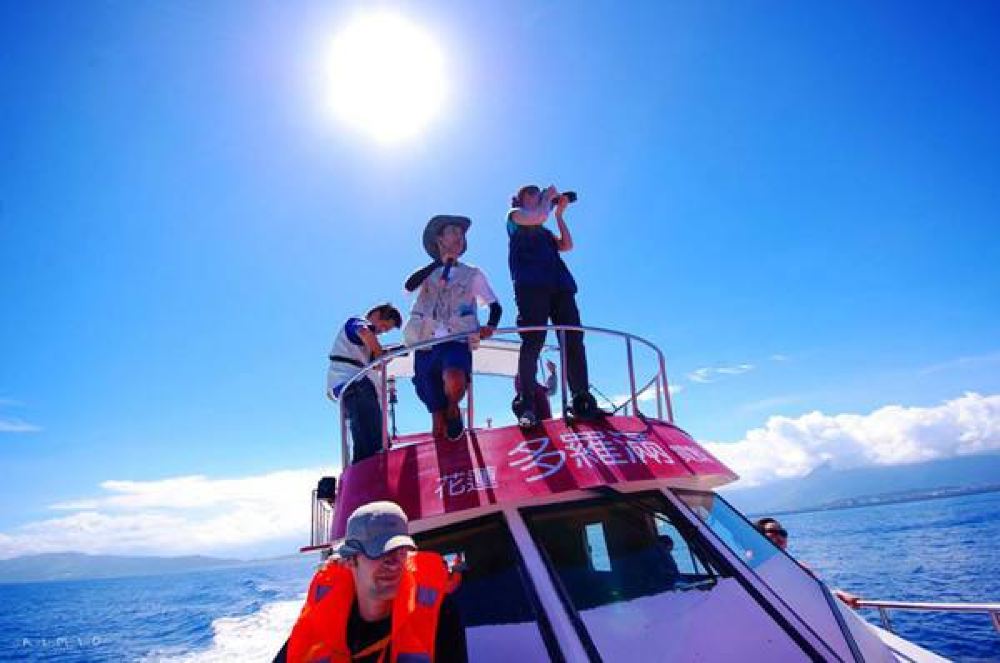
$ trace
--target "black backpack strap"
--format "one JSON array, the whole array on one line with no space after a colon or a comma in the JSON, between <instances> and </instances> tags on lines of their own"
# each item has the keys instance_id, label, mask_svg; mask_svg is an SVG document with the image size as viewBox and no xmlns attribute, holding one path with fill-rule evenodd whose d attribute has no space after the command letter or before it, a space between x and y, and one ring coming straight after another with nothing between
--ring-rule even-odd
<instances>
[{"instance_id":1,"label":"black backpack strap","mask_svg":"<svg viewBox=\"0 0 1000 663\"><path fill-rule=\"evenodd\" d=\"M355 359L339 355L334 355L329 355L329 360L335 362L340 362L349 364L355 366L359 368L364 368L364 364L361 362Z\"/></svg>"}]
</instances>

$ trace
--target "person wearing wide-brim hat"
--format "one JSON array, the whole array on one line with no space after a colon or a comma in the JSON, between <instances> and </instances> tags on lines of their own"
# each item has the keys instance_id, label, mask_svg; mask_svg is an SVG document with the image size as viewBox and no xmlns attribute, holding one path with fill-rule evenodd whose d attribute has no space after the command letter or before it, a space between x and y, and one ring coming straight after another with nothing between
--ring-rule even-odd
<instances>
[{"instance_id":1,"label":"person wearing wide-brim hat","mask_svg":"<svg viewBox=\"0 0 1000 663\"><path fill-rule=\"evenodd\" d=\"M414 383L417 394L432 415L432 432L435 437L447 437L452 440L460 439L465 429L459 405L466 392L472 368L470 339L489 338L499 323L502 309L484 273L479 268L458 261L467 249L466 234L472 223L465 216L437 215L428 222L423 233L423 246L434 262L412 275L407 282L407 289L419 291L404 329L404 338L407 345L459 335L460 337L417 350L414 356ZM480 326L477 310L479 306L489 306L490 312L486 325Z\"/></svg>"}]
</instances>

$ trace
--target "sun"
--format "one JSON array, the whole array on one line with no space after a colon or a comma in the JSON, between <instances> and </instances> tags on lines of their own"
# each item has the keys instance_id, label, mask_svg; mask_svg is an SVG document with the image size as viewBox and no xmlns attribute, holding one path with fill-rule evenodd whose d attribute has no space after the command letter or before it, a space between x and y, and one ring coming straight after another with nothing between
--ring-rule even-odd
<instances>
[{"instance_id":1,"label":"sun","mask_svg":"<svg viewBox=\"0 0 1000 663\"><path fill-rule=\"evenodd\" d=\"M330 104L336 115L346 123L369 134L381 143L393 143L412 137L421 132L441 110L446 96L446 81L443 55L435 40L418 26L397 14L385 11L358 15L333 39L328 62Z\"/></svg>"}]
</instances>

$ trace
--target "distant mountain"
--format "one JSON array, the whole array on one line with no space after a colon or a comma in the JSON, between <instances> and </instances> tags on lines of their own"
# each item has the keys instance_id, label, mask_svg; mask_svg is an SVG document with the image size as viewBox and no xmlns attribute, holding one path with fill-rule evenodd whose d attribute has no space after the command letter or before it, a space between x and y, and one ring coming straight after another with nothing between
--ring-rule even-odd
<instances>
[{"instance_id":1,"label":"distant mountain","mask_svg":"<svg viewBox=\"0 0 1000 663\"><path fill-rule=\"evenodd\" d=\"M744 513L757 514L813 508L862 497L919 491L929 491L942 488L985 486L1000 483L1000 454L984 454L915 464L859 468L847 470L837 470L823 464L804 478L783 480L752 488L741 489L738 484L722 491L723 495Z\"/></svg>"},{"instance_id":2,"label":"distant mountain","mask_svg":"<svg viewBox=\"0 0 1000 663\"><path fill-rule=\"evenodd\" d=\"M201 556L165 557L112 556L69 552L65 553L51 553L23 556L0 561L0 583L106 578L163 574L245 564L241 561Z\"/></svg>"}]
</instances>

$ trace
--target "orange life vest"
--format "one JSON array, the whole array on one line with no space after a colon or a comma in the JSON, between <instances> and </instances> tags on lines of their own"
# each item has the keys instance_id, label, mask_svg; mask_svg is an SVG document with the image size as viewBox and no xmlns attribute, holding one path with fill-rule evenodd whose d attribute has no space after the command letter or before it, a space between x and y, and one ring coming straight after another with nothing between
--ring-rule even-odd
<instances>
[{"instance_id":1,"label":"orange life vest","mask_svg":"<svg viewBox=\"0 0 1000 663\"><path fill-rule=\"evenodd\" d=\"M391 663L431 663L434 659L434 649L441 604L446 594L454 588L455 576L449 572L442 557L434 552L416 552L409 555L391 611ZM351 652L347 645L347 624L355 597L355 588L352 572L342 564L332 563L319 570L313 578L305 604L288 640L287 663L349 663L358 652Z\"/></svg>"}]
</instances>

